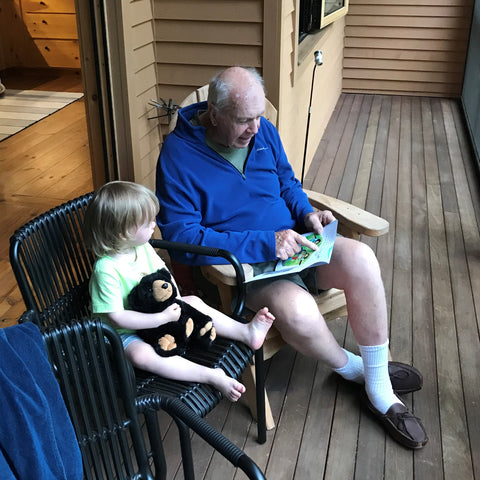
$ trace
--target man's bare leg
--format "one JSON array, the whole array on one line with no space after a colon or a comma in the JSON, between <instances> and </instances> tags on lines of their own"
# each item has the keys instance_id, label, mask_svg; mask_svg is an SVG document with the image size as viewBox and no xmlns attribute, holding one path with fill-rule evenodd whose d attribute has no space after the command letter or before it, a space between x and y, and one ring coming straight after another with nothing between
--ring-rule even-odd
<instances>
[{"instance_id":1,"label":"man's bare leg","mask_svg":"<svg viewBox=\"0 0 480 480\"><path fill-rule=\"evenodd\" d=\"M357 342L363 347L375 346L377 351L387 352L387 361L382 363L382 368L376 369L375 379L370 383L371 374L366 386L367 391L374 405L382 411L386 411L392 404L400 401L393 392L388 373L388 334L386 301L378 263L371 249L362 243L339 237L336 242L330 264L317 268L318 288L325 289L333 287L344 290L346 296L350 324ZM355 359L340 347L328 328L312 296L302 288L288 281L278 280L260 289L252 291L247 300L249 306L256 307L258 303L268 305L276 318L276 325L285 340L301 353L323 361L333 369L343 374L342 369L349 371L348 362ZM355 361L355 370L359 369L359 362ZM365 369L365 358L362 363Z\"/></svg>"}]
</instances>

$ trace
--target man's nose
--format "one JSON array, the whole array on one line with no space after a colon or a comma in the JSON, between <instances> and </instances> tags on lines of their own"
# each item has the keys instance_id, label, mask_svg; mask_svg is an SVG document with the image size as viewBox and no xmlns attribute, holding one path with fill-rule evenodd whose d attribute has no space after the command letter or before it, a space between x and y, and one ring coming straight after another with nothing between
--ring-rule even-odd
<instances>
[{"instance_id":1,"label":"man's nose","mask_svg":"<svg viewBox=\"0 0 480 480\"><path fill-rule=\"evenodd\" d=\"M249 123L249 131L255 134L257 133L260 125L260 118L255 118L257 119L252 119Z\"/></svg>"}]
</instances>

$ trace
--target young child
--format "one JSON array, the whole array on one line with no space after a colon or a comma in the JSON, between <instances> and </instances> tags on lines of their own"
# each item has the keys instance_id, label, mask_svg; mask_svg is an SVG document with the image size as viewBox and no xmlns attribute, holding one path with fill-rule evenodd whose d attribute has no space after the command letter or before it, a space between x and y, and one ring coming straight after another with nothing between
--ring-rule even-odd
<instances>
[{"instance_id":1,"label":"young child","mask_svg":"<svg viewBox=\"0 0 480 480\"><path fill-rule=\"evenodd\" d=\"M232 401L237 401L245 390L244 385L226 375L222 369L209 368L190 361L181 356L162 357L156 354L153 347L141 340L134 331L144 328L149 328L178 320L181 311L176 304L159 313L147 314L129 310L127 295L143 276L167 266L148 242L154 231L159 205L156 195L144 186L130 182L116 181L105 184L97 191L85 215L84 231L86 243L97 257L90 282L90 291L92 302L92 313L109 322L120 334L127 357L135 367L169 378L184 381L196 381L210 384L222 392L225 397ZM181 299L211 317L218 335L241 341L256 350L262 345L266 335L274 320L273 316L266 307L260 309L250 323L243 324L210 307L196 296L186 296Z\"/></svg>"}]
</instances>

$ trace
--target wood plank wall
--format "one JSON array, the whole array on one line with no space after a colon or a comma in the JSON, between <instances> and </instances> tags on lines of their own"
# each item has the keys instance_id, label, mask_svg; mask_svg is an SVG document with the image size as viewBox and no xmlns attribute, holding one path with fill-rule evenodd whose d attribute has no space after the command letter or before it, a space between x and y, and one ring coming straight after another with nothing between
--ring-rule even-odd
<instances>
[{"instance_id":1,"label":"wood plank wall","mask_svg":"<svg viewBox=\"0 0 480 480\"><path fill-rule=\"evenodd\" d=\"M131 143L135 181L143 184L149 188L154 190L155 170L161 141L158 126L158 120L152 119L157 113L155 109L149 105L150 99L155 99L157 95L154 25L152 7L150 0L131 0L124 3L123 10L125 56L131 133Z\"/></svg>"},{"instance_id":2,"label":"wood plank wall","mask_svg":"<svg viewBox=\"0 0 480 480\"><path fill-rule=\"evenodd\" d=\"M290 0L283 1L282 15L280 57L279 79L280 91L278 106L279 115L278 128L288 158L296 174L297 178L301 178L309 104L310 91L314 80L306 160L306 172L340 95L342 86L342 71L344 28L344 19L342 18L330 25L318 34L312 37L311 42L304 41L299 46L298 37L296 2ZM318 68L313 79L315 49L323 52L324 64ZM301 54L302 47L307 49Z\"/></svg>"},{"instance_id":3,"label":"wood plank wall","mask_svg":"<svg viewBox=\"0 0 480 480\"><path fill-rule=\"evenodd\" d=\"M353 92L458 97L461 91L465 58L471 19L473 0L350 0L349 12L346 18L343 82L343 92Z\"/></svg>"},{"instance_id":4,"label":"wood plank wall","mask_svg":"<svg viewBox=\"0 0 480 480\"><path fill-rule=\"evenodd\" d=\"M179 103L194 89L207 83L214 74L221 69L235 64L256 67L261 73L263 40L263 0L239 0L235 1L207 0L200 2L196 0L154 0L158 92L161 97L167 99L171 98Z\"/></svg>"},{"instance_id":5,"label":"wood plank wall","mask_svg":"<svg viewBox=\"0 0 480 480\"><path fill-rule=\"evenodd\" d=\"M196 0L155 0L154 5L158 90L159 97L180 102L193 90L206 83L218 70L235 64L253 66L264 76L268 96L279 109L279 129L288 156L299 176L303 155L305 126L313 64L313 50L323 49L328 59L318 80L317 90L324 91L324 87L329 89L328 99L317 97L315 101L315 130L311 134L311 157L327 123L341 90L341 78L343 38L343 20L332 26L312 44L307 60L298 64L297 0L207 0L200 2ZM162 132L167 133L168 129L165 124Z\"/></svg>"}]
</instances>

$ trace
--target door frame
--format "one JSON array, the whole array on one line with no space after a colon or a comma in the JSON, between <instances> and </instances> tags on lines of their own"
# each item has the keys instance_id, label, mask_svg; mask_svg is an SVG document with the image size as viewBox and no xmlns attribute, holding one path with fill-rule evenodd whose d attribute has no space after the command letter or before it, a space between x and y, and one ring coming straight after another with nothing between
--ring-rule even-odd
<instances>
[{"instance_id":1,"label":"door frame","mask_svg":"<svg viewBox=\"0 0 480 480\"><path fill-rule=\"evenodd\" d=\"M126 77L123 44L122 11L121 2L87 0L75 0L82 76L90 151L93 183L95 189L109 181L121 179L133 181L133 172L130 127L127 114L128 110L127 90L124 86Z\"/></svg>"}]
</instances>

